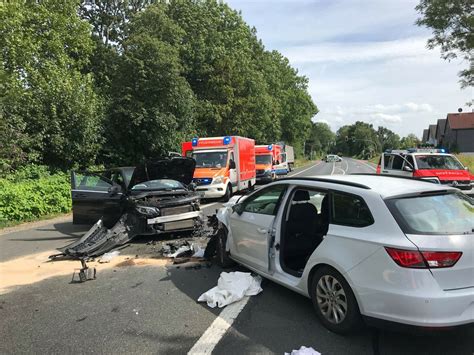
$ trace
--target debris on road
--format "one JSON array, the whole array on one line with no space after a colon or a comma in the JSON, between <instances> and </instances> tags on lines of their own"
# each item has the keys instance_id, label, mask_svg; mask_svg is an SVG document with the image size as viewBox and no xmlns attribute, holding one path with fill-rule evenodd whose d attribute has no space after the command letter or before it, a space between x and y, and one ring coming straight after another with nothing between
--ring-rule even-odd
<instances>
[{"instance_id":1,"label":"debris on road","mask_svg":"<svg viewBox=\"0 0 474 355\"><path fill-rule=\"evenodd\" d=\"M102 255L98 261L100 263L108 263L114 258L120 254L120 251L118 250L113 250L115 251L108 252Z\"/></svg>"},{"instance_id":2,"label":"debris on road","mask_svg":"<svg viewBox=\"0 0 474 355\"><path fill-rule=\"evenodd\" d=\"M88 267L85 260L81 258L81 262L82 268L77 272L76 273L77 270L74 271L71 281L71 283L82 283L91 280L95 280L96 278L96 268L93 267L91 268ZM76 274L78 275L78 279L75 278Z\"/></svg>"},{"instance_id":3,"label":"debris on road","mask_svg":"<svg viewBox=\"0 0 474 355\"><path fill-rule=\"evenodd\" d=\"M260 285L262 280L260 276L253 276L249 273L239 272L222 272L218 280L217 286L204 293L198 298L198 302L206 302L209 307L214 308L217 306L220 308L240 300L245 296L251 296L259 294L262 290Z\"/></svg>"},{"instance_id":4,"label":"debris on road","mask_svg":"<svg viewBox=\"0 0 474 355\"><path fill-rule=\"evenodd\" d=\"M311 347L309 347L301 346L301 348L297 350L294 350L290 353L286 353L285 351L285 355L322 355Z\"/></svg>"}]
</instances>

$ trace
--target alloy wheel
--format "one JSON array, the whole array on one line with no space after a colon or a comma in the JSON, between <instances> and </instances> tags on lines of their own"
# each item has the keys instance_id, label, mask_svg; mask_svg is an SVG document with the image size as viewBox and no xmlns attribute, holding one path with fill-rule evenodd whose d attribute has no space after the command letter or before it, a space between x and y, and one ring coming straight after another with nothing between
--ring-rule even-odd
<instances>
[{"instance_id":1,"label":"alloy wheel","mask_svg":"<svg viewBox=\"0 0 474 355\"><path fill-rule=\"evenodd\" d=\"M347 314L347 298L341 283L334 277L330 275L324 275L318 281L316 289L316 294L317 304L323 316L331 323L336 324L343 322Z\"/></svg>"}]
</instances>

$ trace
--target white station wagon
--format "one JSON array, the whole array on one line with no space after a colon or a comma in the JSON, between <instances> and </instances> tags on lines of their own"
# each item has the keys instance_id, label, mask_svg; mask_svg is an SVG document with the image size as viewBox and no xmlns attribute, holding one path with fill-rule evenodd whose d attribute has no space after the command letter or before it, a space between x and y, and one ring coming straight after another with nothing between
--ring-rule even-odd
<instances>
[{"instance_id":1,"label":"white station wagon","mask_svg":"<svg viewBox=\"0 0 474 355\"><path fill-rule=\"evenodd\" d=\"M237 196L217 212L221 226L218 236L217 258L223 266L236 262L273 281L311 298L318 317L327 328L335 332L346 333L357 328L363 319L370 321L381 320L417 326L436 327L454 326L472 323L474 319L474 200L452 188L405 178L375 175L351 175L307 178L291 178L280 180L237 200Z\"/></svg>"}]
</instances>

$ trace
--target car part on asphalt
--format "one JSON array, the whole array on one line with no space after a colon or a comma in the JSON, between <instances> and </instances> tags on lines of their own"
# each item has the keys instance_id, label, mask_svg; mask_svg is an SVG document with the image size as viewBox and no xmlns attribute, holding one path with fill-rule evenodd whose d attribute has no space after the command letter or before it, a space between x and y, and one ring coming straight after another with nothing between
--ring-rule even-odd
<instances>
[{"instance_id":1,"label":"car part on asphalt","mask_svg":"<svg viewBox=\"0 0 474 355\"><path fill-rule=\"evenodd\" d=\"M86 263L85 259L81 259L81 262L82 268L74 271L71 281L71 283L82 283L91 280L95 280L96 278L96 268L89 268ZM76 274L78 275L78 279L76 281Z\"/></svg>"},{"instance_id":2,"label":"car part on asphalt","mask_svg":"<svg viewBox=\"0 0 474 355\"><path fill-rule=\"evenodd\" d=\"M311 347L309 347L301 346L300 349L296 350L294 350L290 353L286 353L285 351L285 355L321 355L321 354Z\"/></svg>"}]
</instances>

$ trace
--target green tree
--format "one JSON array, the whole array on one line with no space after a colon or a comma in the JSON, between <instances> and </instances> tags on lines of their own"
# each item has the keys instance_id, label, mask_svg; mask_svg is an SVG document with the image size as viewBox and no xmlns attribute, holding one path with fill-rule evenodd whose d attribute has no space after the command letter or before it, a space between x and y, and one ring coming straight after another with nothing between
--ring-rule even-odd
<instances>
[{"instance_id":1,"label":"green tree","mask_svg":"<svg viewBox=\"0 0 474 355\"><path fill-rule=\"evenodd\" d=\"M421 17L416 21L417 25L427 27L433 29L433 37L428 40L428 48L432 49L439 46L441 49L442 58L449 60L460 56L469 63L469 67L460 72L461 82L462 87L474 86L474 60L473 56L474 44L474 26L473 5L472 0L421 0L415 9L420 13Z\"/></svg>"},{"instance_id":2,"label":"green tree","mask_svg":"<svg viewBox=\"0 0 474 355\"><path fill-rule=\"evenodd\" d=\"M414 134L408 134L407 136L402 138L400 142L400 148L403 149L416 148L421 142L418 137Z\"/></svg>"},{"instance_id":3,"label":"green tree","mask_svg":"<svg viewBox=\"0 0 474 355\"><path fill-rule=\"evenodd\" d=\"M77 5L75 1L51 0L4 3L0 8L0 43L2 50L2 112L3 126L16 134L12 135L15 157L6 158L12 162L25 161L39 162L56 167L67 168L74 164L87 165L93 163L101 141L102 100L94 91L94 84L92 76L83 72L93 48L88 25L77 17Z\"/></svg>"},{"instance_id":4,"label":"green tree","mask_svg":"<svg viewBox=\"0 0 474 355\"><path fill-rule=\"evenodd\" d=\"M336 145L337 151L347 155L365 159L374 156L381 148L378 140L377 133L371 124L359 121L358 121L351 125L346 125L341 127L336 134Z\"/></svg>"},{"instance_id":5,"label":"green tree","mask_svg":"<svg viewBox=\"0 0 474 355\"><path fill-rule=\"evenodd\" d=\"M166 154L170 150L177 150L183 140L194 132L194 118L195 96L182 74L183 68L180 62L179 45L185 32L166 15L163 4L156 4L149 7L134 18L129 27L129 35L123 42L123 52L120 57L116 72L111 81L111 101L106 122L106 141L102 155L106 163L121 164L135 164L145 159L152 158Z\"/></svg>"},{"instance_id":6,"label":"green tree","mask_svg":"<svg viewBox=\"0 0 474 355\"><path fill-rule=\"evenodd\" d=\"M377 130L377 133L378 141L382 151L384 151L388 149L398 149L400 146L400 139L399 135L398 135L389 129L385 128L386 127L379 126Z\"/></svg>"},{"instance_id":7,"label":"green tree","mask_svg":"<svg viewBox=\"0 0 474 355\"><path fill-rule=\"evenodd\" d=\"M318 155L324 155L328 153L335 153L335 141L336 137L335 133L331 130L328 124L323 122L312 123L311 131L305 145L306 151L305 153L311 156L315 153Z\"/></svg>"}]
</instances>

